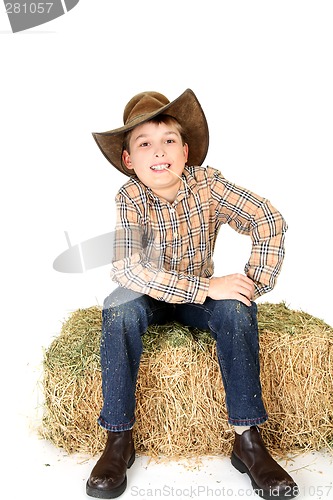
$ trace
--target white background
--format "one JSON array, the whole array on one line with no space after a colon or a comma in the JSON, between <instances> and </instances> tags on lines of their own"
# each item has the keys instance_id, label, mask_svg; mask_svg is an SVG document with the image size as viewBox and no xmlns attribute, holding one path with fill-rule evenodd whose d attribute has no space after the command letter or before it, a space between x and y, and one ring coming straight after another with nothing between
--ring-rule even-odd
<instances>
[{"instance_id":1,"label":"white background","mask_svg":"<svg viewBox=\"0 0 333 500\"><path fill-rule=\"evenodd\" d=\"M12 34L3 6L0 11L1 95L0 124L1 206L2 236L1 241L2 349L1 378L3 434L7 436L9 452L21 463L22 444L16 441L24 438L27 426L33 427L40 399L37 383L41 375L42 351L59 332L62 322L72 310L101 303L113 287L107 266L81 274L61 274L53 270L53 261L67 246L64 231L68 232L72 245L112 230L114 222L114 195L126 179L107 162L92 139L91 132L108 130L121 125L124 105L135 94L144 90L157 90L172 100L189 87L195 92L205 111L210 129L210 149L205 163L220 169L227 178L268 198L284 215L289 225L284 266L276 288L263 299L273 302L284 300L290 307L307 311L333 325L333 309L331 305L332 206L331 187L333 115L333 7L331 1L219 1L171 0L167 2L141 1L82 0L72 11L52 22L25 32ZM225 228L221 233L215 257L216 273L242 272L250 250L249 240ZM10 491L18 492L19 483L10 483ZM42 490L35 488L35 497L43 498ZM32 433L31 449L37 446ZM11 471L18 469L8 460ZM60 472L55 481L62 481Z\"/></svg>"}]
</instances>

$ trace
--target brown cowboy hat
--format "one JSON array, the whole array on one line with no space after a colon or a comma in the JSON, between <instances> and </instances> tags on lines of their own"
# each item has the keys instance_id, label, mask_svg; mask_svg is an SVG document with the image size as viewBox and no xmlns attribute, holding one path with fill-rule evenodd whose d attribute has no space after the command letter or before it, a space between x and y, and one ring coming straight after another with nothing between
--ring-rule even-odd
<instances>
[{"instance_id":1,"label":"brown cowboy hat","mask_svg":"<svg viewBox=\"0 0 333 500\"><path fill-rule=\"evenodd\" d=\"M143 92L136 95L128 102L125 108L123 116L124 125L119 128L105 132L92 134L105 157L120 171L131 177L134 172L126 168L122 161L122 156L124 136L126 132L162 113L172 116L178 120L185 132L189 148L188 165L201 165L206 157L209 141L209 134L206 118L199 102L191 89L188 89L172 102L171 102L163 95L157 92L151 91Z\"/></svg>"}]
</instances>

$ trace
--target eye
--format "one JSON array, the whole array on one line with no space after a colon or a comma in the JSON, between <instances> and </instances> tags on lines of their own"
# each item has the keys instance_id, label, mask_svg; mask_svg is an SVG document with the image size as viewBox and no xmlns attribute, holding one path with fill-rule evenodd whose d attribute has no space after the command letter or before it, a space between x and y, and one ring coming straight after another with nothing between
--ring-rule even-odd
<instances>
[{"instance_id":1,"label":"eye","mask_svg":"<svg viewBox=\"0 0 333 500\"><path fill-rule=\"evenodd\" d=\"M167 139L166 142L168 144L175 143L175 140L173 139Z\"/></svg>"},{"instance_id":2,"label":"eye","mask_svg":"<svg viewBox=\"0 0 333 500\"><path fill-rule=\"evenodd\" d=\"M140 144L140 147L145 147L149 146L149 143L148 142L144 142Z\"/></svg>"}]
</instances>

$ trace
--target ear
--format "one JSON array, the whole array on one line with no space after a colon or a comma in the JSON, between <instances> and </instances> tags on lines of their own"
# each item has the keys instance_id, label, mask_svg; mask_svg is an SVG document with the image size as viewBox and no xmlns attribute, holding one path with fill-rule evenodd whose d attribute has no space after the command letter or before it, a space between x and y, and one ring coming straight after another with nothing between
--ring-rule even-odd
<instances>
[{"instance_id":1,"label":"ear","mask_svg":"<svg viewBox=\"0 0 333 500\"><path fill-rule=\"evenodd\" d=\"M185 163L187 162L188 158L189 148L187 143L184 143L183 149L185 158Z\"/></svg>"},{"instance_id":2,"label":"ear","mask_svg":"<svg viewBox=\"0 0 333 500\"><path fill-rule=\"evenodd\" d=\"M127 150L124 150L122 154L122 160L127 169L133 169L131 162L130 155Z\"/></svg>"}]
</instances>

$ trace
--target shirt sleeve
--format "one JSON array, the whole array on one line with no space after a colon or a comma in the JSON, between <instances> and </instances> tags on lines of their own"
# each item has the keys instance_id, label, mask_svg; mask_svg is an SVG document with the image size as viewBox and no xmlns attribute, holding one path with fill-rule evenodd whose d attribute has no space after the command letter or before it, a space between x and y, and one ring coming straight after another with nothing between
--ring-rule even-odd
<instances>
[{"instance_id":1,"label":"shirt sleeve","mask_svg":"<svg viewBox=\"0 0 333 500\"><path fill-rule=\"evenodd\" d=\"M212 197L217 205L218 216L221 223L227 223L240 234L250 235L252 242L252 247L250 257L244 269L247 276L253 280L255 285L255 299L272 290L280 273L285 253L284 243L287 224L280 212L266 199L259 196L248 190L235 185L226 180L219 171L215 171L211 185Z\"/></svg>"},{"instance_id":2,"label":"shirt sleeve","mask_svg":"<svg viewBox=\"0 0 333 500\"><path fill-rule=\"evenodd\" d=\"M154 244L154 235L148 233L146 228L141 222L140 214L134 205L119 194L116 199L117 221L115 233L111 277L119 285L137 292L148 295L157 300L172 303L203 303L207 296L209 285L209 279L204 277L188 275L178 272L165 270L163 266L163 256L157 254Z\"/></svg>"}]
</instances>

